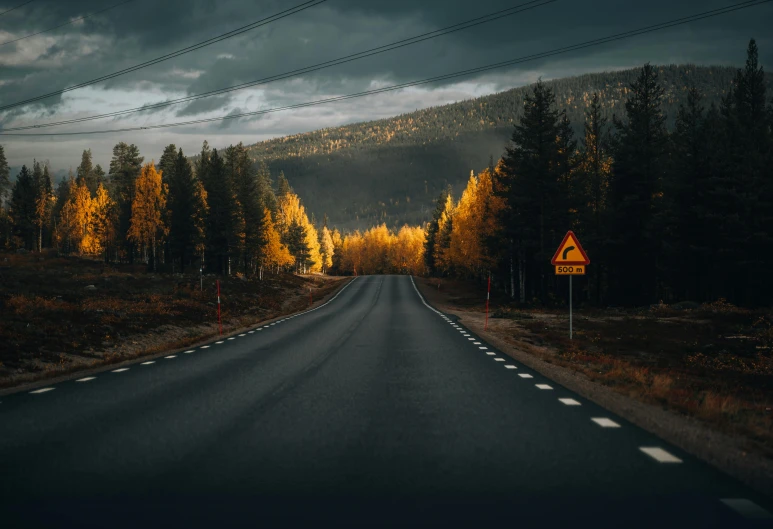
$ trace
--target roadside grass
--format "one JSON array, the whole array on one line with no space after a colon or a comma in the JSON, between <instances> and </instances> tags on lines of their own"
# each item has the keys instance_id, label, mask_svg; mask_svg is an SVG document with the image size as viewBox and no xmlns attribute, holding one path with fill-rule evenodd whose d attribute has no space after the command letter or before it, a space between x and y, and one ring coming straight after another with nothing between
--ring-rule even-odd
<instances>
[{"instance_id":1,"label":"roadside grass","mask_svg":"<svg viewBox=\"0 0 773 529\"><path fill-rule=\"evenodd\" d=\"M143 273L144 266L126 265L107 267L102 262L74 257L60 258L53 252L22 254L0 254L0 338L0 387L7 387L37 379L63 375L97 366L122 362L137 357L184 347L218 335L215 276L205 276L202 292L198 273L184 274ZM329 278L266 274L263 282L235 277L221 278L221 315L224 333L301 309L308 305L308 288L313 288L315 301L337 288L339 281Z\"/></svg>"}]
</instances>

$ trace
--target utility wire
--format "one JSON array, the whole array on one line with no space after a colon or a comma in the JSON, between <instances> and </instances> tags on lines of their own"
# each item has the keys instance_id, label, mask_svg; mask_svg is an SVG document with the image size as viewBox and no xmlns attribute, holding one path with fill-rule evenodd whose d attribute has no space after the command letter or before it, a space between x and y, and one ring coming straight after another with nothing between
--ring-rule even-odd
<instances>
[{"instance_id":1,"label":"utility wire","mask_svg":"<svg viewBox=\"0 0 773 529\"><path fill-rule=\"evenodd\" d=\"M292 15L323 3L328 0L309 0L298 5L247 25L165 55L101 77L52 92L7 105L0 106L1 111L38 101L110 79L180 56L213 44L233 37L259 27Z\"/></svg>"},{"instance_id":2,"label":"utility wire","mask_svg":"<svg viewBox=\"0 0 773 529\"><path fill-rule=\"evenodd\" d=\"M28 1L18 5L0 13L0 16L15 10L28 4L34 1L35 0L28 0Z\"/></svg>"},{"instance_id":3,"label":"utility wire","mask_svg":"<svg viewBox=\"0 0 773 529\"><path fill-rule=\"evenodd\" d=\"M33 37L38 35L58 29L89 18L95 15L108 11L125 4L132 2L133 0L127 0L102 9L81 17L74 19L62 24L28 35L4 42L0 43L0 47L9 44Z\"/></svg>"},{"instance_id":4,"label":"utility wire","mask_svg":"<svg viewBox=\"0 0 773 529\"><path fill-rule=\"evenodd\" d=\"M533 0L522 4L450 26L342 57L254 81L247 82L230 87L210 91L203 93L134 108L102 114L48 123L3 129L9 131L17 131L71 124L124 115L151 110L244 89L250 87L269 83L343 64L407 46L497 20L531 9L556 2L558 0Z\"/></svg>"},{"instance_id":5,"label":"utility wire","mask_svg":"<svg viewBox=\"0 0 773 529\"><path fill-rule=\"evenodd\" d=\"M0 133L0 136L64 136L108 133L167 128L261 115L285 110L302 108L378 94L483 72L582 49L612 42L724 14L768 3L773 0L753 0L744 3L708 11L617 34L518 58L416 81L408 82L372 90L314 101L244 113L172 123L107 130L52 133L29 133L25 134L13 133Z\"/></svg>"}]
</instances>

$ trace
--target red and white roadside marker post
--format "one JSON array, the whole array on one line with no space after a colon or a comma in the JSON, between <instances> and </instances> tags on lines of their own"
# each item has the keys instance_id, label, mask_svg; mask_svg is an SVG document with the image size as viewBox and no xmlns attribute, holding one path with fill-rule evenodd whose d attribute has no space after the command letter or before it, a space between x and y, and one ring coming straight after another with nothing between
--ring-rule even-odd
<instances>
[{"instance_id":1,"label":"red and white roadside marker post","mask_svg":"<svg viewBox=\"0 0 773 529\"><path fill-rule=\"evenodd\" d=\"M491 273L489 273L488 278L487 296L486 301L486 314L485 319L484 330L487 330L487 325L489 310L490 293L491 281Z\"/></svg>"},{"instance_id":2,"label":"red and white roadside marker post","mask_svg":"<svg viewBox=\"0 0 773 529\"><path fill-rule=\"evenodd\" d=\"M586 266L591 262L572 230L568 231L552 259L551 264L555 266L555 271L556 275L569 275L569 332L571 341L573 332L572 325L572 275L585 275Z\"/></svg>"},{"instance_id":3,"label":"red and white roadside marker post","mask_svg":"<svg viewBox=\"0 0 773 529\"><path fill-rule=\"evenodd\" d=\"M221 309L220 296L220 287L219 280L216 281L217 285L217 300L218 316L219 332L222 337Z\"/></svg>"}]
</instances>

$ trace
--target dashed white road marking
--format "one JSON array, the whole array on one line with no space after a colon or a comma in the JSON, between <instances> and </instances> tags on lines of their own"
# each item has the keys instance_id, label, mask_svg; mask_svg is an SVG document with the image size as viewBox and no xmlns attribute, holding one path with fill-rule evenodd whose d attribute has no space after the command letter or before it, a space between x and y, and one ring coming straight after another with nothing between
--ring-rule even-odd
<instances>
[{"instance_id":1,"label":"dashed white road marking","mask_svg":"<svg viewBox=\"0 0 773 529\"><path fill-rule=\"evenodd\" d=\"M467 337L471 336L469 334L465 333L463 333L463 336Z\"/></svg>"},{"instance_id":2,"label":"dashed white road marking","mask_svg":"<svg viewBox=\"0 0 773 529\"><path fill-rule=\"evenodd\" d=\"M165 359L172 359L176 358L176 355L168 355L170 356L166 356Z\"/></svg>"},{"instance_id":3,"label":"dashed white road marking","mask_svg":"<svg viewBox=\"0 0 773 529\"><path fill-rule=\"evenodd\" d=\"M262 331L263 329L262 328L258 328L258 329L255 330L257 331Z\"/></svg>"},{"instance_id":4,"label":"dashed white road marking","mask_svg":"<svg viewBox=\"0 0 773 529\"><path fill-rule=\"evenodd\" d=\"M246 336L246 334L240 334L237 336L242 337Z\"/></svg>"},{"instance_id":5,"label":"dashed white road marking","mask_svg":"<svg viewBox=\"0 0 773 529\"><path fill-rule=\"evenodd\" d=\"M225 342L223 341L219 341L215 342L217 344L221 344Z\"/></svg>"},{"instance_id":6,"label":"dashed white road marking","mask_svg":"<svg viewBox=\"0 0 773 529\"><path fill-rule=\"evenodd\" d=\"M773 519L773 515L766 510L750 500L743 498L726 498L720 500L720 501L746 518L760 520Z\"/></svg>"},{"instance_id":7,"label":"dashed white road marking","mask_svg":"<svg viewBox=\"0 0 773 529\"><path fill-rule=\"evenodd\" d=\"M82 378L75 381L77 382L87 382L96 379L96 377L86 377L84 378Z\"/></svg>"},{"instance_id":8,"label":"dashed white road marking","mask_svg":"<svg viewBox=\"0 0 773 529\"><path fill-rule=\"evenodd\" d=\"M232 337L230 337L226 340L233 340L236 338Z\"/></svg>"},{"instance_id":9,"label":"dashed white road marking","mask_svg":"<svg viewBox=\"0 0 773 529\"><path fill-rule=\"evenodd\" d=\"M189 351L185 351L184 354L190 354L194 352L194 350L187 350Z\"/></svg>"},{"instance_id":10,"label":"dashed white road marking","mask_svg":"<svg viewBox=\"0 0 773 529\"><path fill-rule=\"evenodd\" d=\"M479 349L481 350L485 350L488 348L484 346L480 346Z\"/></svg>"},{"instance_id":11,"label":"dashed white road marking","mask_svg":"<svg viewBox=\"0 0 773 529\"><path fill-rule=\"evenodd\" d=\"M486 354L490 356L494 356L497 354L493 352L487 352Z\"/></svg>"},{"instance_id":12,"label":"dashed white road marking","mask_svg":"<svg viewBox=\"0 0 773 529\"><path fill-rule=\"evenodd\" d=\"M502 358L496 358L495 361L500 362L505 362L506 360Z\"/></svg>"},{"instance_id":13,"label":"dashed white road marking","mask_svg":"<svg viewBox=\"0 0 773 529\"><path fill-rule=\"evenodd\" d=\"M476 339L474 338L468 338L469 341L473 341Z\"/></svg>"},{"instance_id":14,"label":"dashed white road marking","mask_svg":"<svg viewBox=\"0 0 773 529\"><path fill-rule=\"evenodd\" d=\"M473 344L478 345L480 345L481 342L479 342L475 341L474 343L473 341Z\"/></svg>"},{"instance_id":15,"label":"dashed white road marking","mask_svg":"<svg viewBox=\"0 0 773 529\"><path fill-rule=\"evenodd\" d=\"M598 418L591 418L591 420L600 426L606 428L619 428L620 426L619 424L607 418L602 418L596 417Z\"/></svg>"},{"instance_id":16,"label":"dashed white road marking","mask_svg":"<svg viewBox=\"0 0 773 529\"><path fill-rule=\"evenodd\" d=\"M252 331L248 331L248 334L251 334L255 332L254 330Z\"/></svg>"},{"instance_id":17,"label":"dashed white road marking","mask_svg":"<svg viewBox=\"0 0 773 529\"><path fill-rule=\"evenodd\" d=\"M523 373L519 374L519 377L524 378L533 378L533 376L529 374Z\"/></svg>"},{"instance_id":18,"label":"dashed white road marking","mask_svg":"<svg viewBox=\"0 0 773 529\"><path fill-rule=\"evenodd\" d=\"M276 324L276 322L272 323L270 325L272 326Z\"/></svg>"},{"instance_id":19,"label":"dashed white road marking","mask_svg":"<svg viewBox=\"0 0 773 529\"><path fill-rule=\"evenodd\" d=\"M651 457L657 461L663 463L681 463L682 460L674 456L661 448L657 447L640 447L639 449L643 452Z\"/></svg>"},{"instance_id":20,"label":"dashed white road marking","mask_svg":"<svg viewBox=\"0 0 773 529\"><path fill-rule=\"evenodd\" d=\"M551 390L553 389L550 385L546 384L537 384L535 385L538 389L543 390Z\"/></svg>"},{"instance_id":21,"label":"dashed white road marking","mask_svg":"<svg viewBox=\"0 0 773 529\"><path fill-rule=\"evenodd\" d=\"M574 399L566 398L559 398L558 400L564 404L570 406L579 406L582 404Z\"/></svg>"},{"instance_id":22,"label":"dashed white road marking","mask_svg":"<svg viewBox=\"0 0 773 529\"><path fill-rule=\"evenodd\" d=\"M154 361L146 361L148 362L144 362L140 365L148 365L153 364L156 362Z\"/></svg>"},{"instance_id":23,"label":"dashed white road marking","mask_svg":"<svg viewBox=\"0 0 773 529\"><path fill-rule=\"evenodd\" d=\"M503 366L507 369L513 370L511 369L516 369L518 368L514 365L507 365Z\"/></svg>"},{"instance_id":24,"label":"dashed white road marking","mask_svg":"<svg viewBox=\"0 0 773 529\"><path fill-rule=\"evenodd\" d=\"M28 392L31 394L39 394L51 391L55 389L54 387L46 387L48 388L43 388Z\"/></svg>"},{"instance_id":25,"label":"dashed white road marking","mask_svg":"<svg viewBox=\"0 0 773 529\"><path fill-rule=\"evenodd\" d=\"M127 371L131 368L122 368L111 371L114 373L120 373L126 371Z\"/></svg>"},{"instance_id":26,"label":"dashed white road marking","mask_svg":"<svg viewBox=\"0 0 773 529\"><path fill-rule=\"evenodd\" d=\"M211 347L208 345L204 345L206 346L202 346L199 348L204 349Z\"/></svg>"}]
</instances>

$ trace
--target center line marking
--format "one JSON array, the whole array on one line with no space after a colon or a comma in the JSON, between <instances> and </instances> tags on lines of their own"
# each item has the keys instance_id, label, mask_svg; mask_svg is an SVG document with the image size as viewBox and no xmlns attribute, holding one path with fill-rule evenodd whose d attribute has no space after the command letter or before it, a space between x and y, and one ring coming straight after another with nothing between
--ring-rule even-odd
<instances>
[{"instance_id":1,"label":"center line marking","mask_svg":"<svg viewBox=\"0 0 773 529\"><path fill-rule=\"evenodd\" d=\"M517 367L513 365L505 365L504 367L507 369L517 369Z\"/></svg>"},{"instance_id":2,"label":"center line marking","mask_svg":"<svg viewBox=\"0 0 773 529\"><path fill-rule=\"evenodd\" d=\"M519 374L519 377L524 378L533 378L533 376L529 374L523 373Z\"/></svg>"},{"instance_id":3,"label":"center line marking","mask_svg":"<svg viewBox=\"0 0 773 529\"><path fill-rule=\"evenodd\" d=\"M549 385L545 384L536 384L535 386L540 389L543 390L550 390L554 389Z\"/></svg>"},{"instance_id":4,"label":"center line marking","mask_svg":"<svg viewBox=\"0 0 773 529\"><path fill-rule=\"evenodd\" d=\"M87 377L85 378L84 378L76 380L76 382L87 382L96 379L96 377Z\"/></svg>"},{"instance_id":5,"label":"center line marking","mask_svg":"<svg viewBox=\"0 0 773 529\"><path fill-rule=\"evenodd\" d=\"M564 404L570 406L579 406L582 404L574 399L566 398L559 398L558 400Z\"/></svg>"},{"instance_id":6,"label":"center line marking","mask_svg":"<svg viewBox=\"0 0 773 529\"><path fill-rule=\"evenodd\" d=\"M122 368L111 371L114 373L118 373L126 371L127 371L131 368Z\"/></svg>"},{"instance_id":7,"label":"center line marking","mask_svg":"<svg viewBox=\"0 0 773 529\"><path fill-rule=\"evenodd\" d=\"M176 355L168 355L170 356L166 356L165 359L171 359L176 358Z\"/></svg>"},{"instance_id":8,"label":"center line marking","mask_svg":"<svg viewBox=\"0 0 773 529\"><path fill-rule=\"evenodd\" d=\"M657 461L661 463L681 463L682 460L674 456L661 448L657 447L640 447L639 449L643 452L651 457Z\"/></svg>"},{"instance_id":9,"label":"center line marking","mask_svg":"<svg viewBox=\"0 0 773 529\"><path fill-rule=\"evenodd\" d=\"M144 362L140 365L148 365L153 364L156 362L154 361L146 361L148 362Z\"/></svg>"},{"instance_id":10,"label":"center line marking","mask_svg":"<svg viewBox=\"0 0 773 529\"><path fill-rule=\"evenodd\" d=\"M591 420L600 426L606 428L619 428L620 426L619 424L607 418L600 418L591 418Z\"/></svg>"},{"instance_id":11,"label":"center line marking","mask_svg":"<svg viewBox=\"0 0 773 529\"><path fill-rule=\"evenodd\" d=\"M50 387L46 388L42 388L37 390L31 391L28 393L34 394L38 394L43 393L54 390L56 388Z\"/></svg>"}]
</instances>

